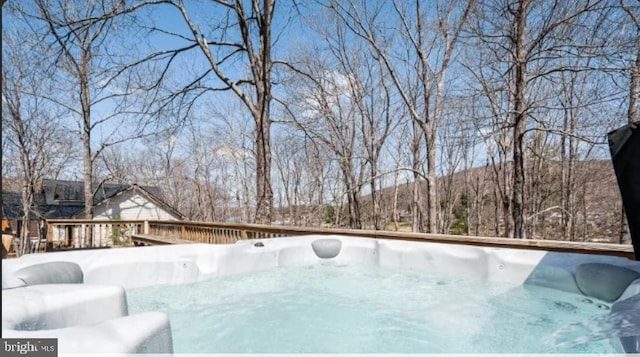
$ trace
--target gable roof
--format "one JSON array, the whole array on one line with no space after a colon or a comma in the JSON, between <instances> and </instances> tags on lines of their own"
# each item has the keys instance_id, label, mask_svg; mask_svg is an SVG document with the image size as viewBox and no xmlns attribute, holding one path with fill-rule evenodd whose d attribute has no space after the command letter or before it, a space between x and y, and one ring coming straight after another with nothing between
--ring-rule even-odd
<instances>
[{"instance_id":1,"label":"gable roof","mask_svg":"<svg viewBox=\"0 0 640 357\"><path fill-rule=\"evenodd\" d=\"M151 191L159 192L159 188L155 187L146 187L140 186L136 184L133 184L123 190L119 191L99 202L96 206L107 204L112 200L129 192L137 193L144 197L148 200L154 203L173 216L177 218L182 220L187 217L164 201L160 196L161 196ZM78 214L81 215L82 211Z\"/></svg>"},{"instance_id":2,"label":"gable roof","mask_svg":"<svg viewBox=\"0 0 640 357\"><path fill-rule=\"evenodd\" d=\"M84 206L84 185L83 181L53 180L47 179L42 180L42 189L46 200L46 204L57 204L61 203L71 205L75 203ZM108 198L120 192L128 189L132 185L116 183L104 182L97 187L91 187L95 191L93 203L96 205ZM162 198L162 191L157 187L145 187L145 189L154 195Z\"/></svg>"},{"instance_id":3,"label":"gable roof","mask_svg":"<svg viewBox=\"0 0 640 357\"><path fill-rule=\"evenodd\" d=\"M41 188L34 196L34 205L36 209L29 213L31 218L42 217L47 219L78 218L84 212L84 189L82 181L53 180L44 179ZM161 191L159 187L140 186L136 184L131 185L114 183L102 183L98 188L94 196L94 206L99 205L103 202L121 193L134 189L141 193L145 198L155 203L168 212L180 219L185 219L184 215L165 202ZM10 192L2 192L3 216L9 219L21 219L24 215L22 205L22 197L20 193Z\"/></svg>"},{"instance_id":4,"label":"gable roof","mask_svg":"<svg viewBox=\"0 0 640 357\"><path fill-rule=\"evenodd\" d=\"M13 219L21 217L24 215L22 204L22 197L20 193L10 192L2 192L2 212L3 218ZM30 215L33 215L33 212L30 212Z\"/></svg>"}]
</instances>

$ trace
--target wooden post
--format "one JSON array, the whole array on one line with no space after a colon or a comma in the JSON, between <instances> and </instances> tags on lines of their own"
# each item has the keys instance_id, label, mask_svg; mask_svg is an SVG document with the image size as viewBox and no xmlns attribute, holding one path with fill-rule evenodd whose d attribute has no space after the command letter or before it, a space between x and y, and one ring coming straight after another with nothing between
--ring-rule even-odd
<instances>
[{"instance_id":1,"label":"wooden post","mask_svg":"<svg viewBox=\"0 0 640 357\"><path fill-rule=\"evenodd\" d=\"M78 248L80 248L84 247L86 230L86 225L81 225L81 226L77 228L78 240Z\"/></svg>"}]
</instances>

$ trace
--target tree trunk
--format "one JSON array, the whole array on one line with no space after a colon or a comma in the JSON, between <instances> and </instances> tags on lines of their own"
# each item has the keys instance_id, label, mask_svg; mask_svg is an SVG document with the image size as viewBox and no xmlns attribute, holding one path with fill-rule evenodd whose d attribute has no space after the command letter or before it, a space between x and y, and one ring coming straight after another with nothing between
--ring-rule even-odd
<instances>
[{"instance_id":1,"label":"tree trunk","mask_svg":"<svg viewBox=\"0 0 640 357\"><path fill-rule=\"evenodd\" d=\"M413 131L414 135L412 149L413 188L412 203L411 209L412 217L412 232L422 232L422 215L421 208L422 206L420 190L420 181L421 177L419 173L421 172L420 163L420 147L421 133L417 127L417 125L414 120L413 125Z\"/></svg>"},{"instance_id":2,"label":"tree trunk","mask_svg":"<svg viewBox=\"0 0 640 357\"><path fill-rule=\"evenodd\" d=\"M568 135L565 134L568 132L569 113L569 109L565 108L563 119L563 132L560 141L560 160L561 170L560 174L561 178L561 189L560 195L562 211L561 214L561 222L562 240L568 240L569 236L569 232L568 225L570 217L569 210L569 195L570 191L568 182L569 183L567 159L567 145Z\"/></svg>"},{"instance_id":3,"label":"tree trunk","mask_svg":"<svg viewBox=\"0 0 640 357\"><path fill-rule=\"evenodd\" d=\"M629 96L628 117L628 121L631 125L631 123L640 122L640 57L640 51L639 49L636 55L635 66L630 69L630 79Z\"/></svg>"},{"instance_id":4,"label":"tree trunk","mask_svg":"<svg viewBox=\"0 0 640 357\"><path fill-rule=\"evenodd\" d=\"M272 219L273 195L271 181L271 161L270 130L271 126L270 107L272 98L271 89L271 72L272 68L271 47L271 26L275 4L275 0L265 0L262 5L262 12L259 23L259 37L260 45L258 54L250 53L248 55L258 57L255 61L251 61L256 82L257 105L259 112L254 114L256 137L256 160L257 202L255 219L257 223L270 224ZM254 0L253 9L260 8L258 1ZM247 37L245 43L251 42Z\"/></svg>"},{"instance_id":5,"label":"tree trunk","mask_svg":"<svg viewBox=\"0 0 640 357\"><path fill-rule=\"evenodd\" d=\"M464 158L465 165L464 170L464 189L463 193L466 194L467 200L464 206L465 214L465 234L470 236L472 222L471 219L472 210L471 191L471 185L469 176L470 172L470 168L468 164L467 152L465 147ZM474 203L477 196L477 194L474 198Z\"/></svg>"},{"instance_id":6,"label":"tree trunk","mask_svg":"<svg viewBox=\"0 0 640 357\"><path fill-rule=\"evenodd\" d=\"M380 211L379 193L376 186L377 181L376 177L378 173L377 172L377 166L376 162L372 158L370 165L371 165L370 170L371 177L370 182L371 193L372 207L372 221L374 229L379 230L383 228L381 226Z\"/></svg>"},{"instance_id":7,"label":"tree trunk","mask_svg":"<svg viewBox=\"0 0 640 357\"><path fill-rule=\"evenodd\" d=\"M347 195L349 227L355 229L362 229L362 224L359 200L359 191L357 188L357 181L355 178L353 165L350 159L344 158L341 164L341 167L344 179L346 195ZM351 155L347 156L351 158Z\"/></svg>"},{"instance_id":8,"label":"tree trunk","mask_svg":"<svg viewBox=\"0 0 640 357\"><path fill-rule=\"evenodd\" d=\"M23 199L22 203L23 215L21 224L19 249L18 256L30 253L31 244L29 231L30 227L30 220L31 216L30 212L33 200L33 191L31 186L28 182L29 179L25 179L25 183L23 185L22 199Z\"/></svg>"},{"instance_id":9,"label":"tree trunk","mask_svg":"<svg viewBox=\"0 0 640 357\"><path fill-rule=\"evenodd\" d=\"M398 202L398 195L399 187L398 183L399 179L399 173L397 169L394 174L394 189L393 193L392 210L392 219L394 226L395 231L398 231L399 227L398 222L398 208L397 210Z\"/></svg>"},{"instance_id":10,"label":"tree trunk","mask_svg":"<svg viewBox=\"0 0 640 357\"><path fill-rule=\"evenodd\" d=\"M493 183L493 189L494 211L494 226L493 228L494 232L494 236L500 237L500 207L501 203L500 196L498 192L498 188L499 180L495 179Z\"/></svg>"},{"instance_id":11,"label":"tree trunk","mask_svg":"<svg viewBox=\"0 0 640 357\"><path fill-rule=\"evenodd\" d=\"M271 121L269 117L269 100L265 100L260 106L264 108L259 115L255 116L256 122L256 139L255 143L256 147L256 178L257 188L256 192L257 198L257 202L255 219L256 223L265 224L271 223L272 217L272 209L273 195L271 181L271 159L270 136L270 127Z\"/></svg>"},{"instance_id":12,"label":"tree trunk","mask_svg":"<svg viewBox=\"0 0 640 357\"><path fill-rule=\"evenodd\" d=\"M356 229L362 229L361 211L360 208L358 196L359 195L356 190L352 190L350 194L350 202L351 206L350 210L351 212L350 227Z\"/></svg>"},{"instance_id":13,"label":"tree trunk","mask_svg":"<svg viewBox=\"0 0 640 357\"><path fill-rule=\"evenodd\" d=\"M93 219L93 198L94 198L92 185L93 177L93 162L91 148L91 112L90 103L89 84L85 77L81 75L80 86L80 92L83 120L83 134L82 138L83 146L83 181L84 203L84 219ZM93 236L90 228L86 233L86 240L91 248L93 245Z\"/></svg>"},{"instance_id":14,"label":"tree trunk","mask_svg":"<svg viewBox=\"0 0 640 357\"><path fill-rule=\"evenodd\" d=\"M475 194L476 192L475 202L476 218L474 228L474 235L479 237L480 233L480 228L482 224L482 212L484 204L484 183L486 180L486 168L484 168L485 173L483 177L483 186L480 185L480 176L476 177L476 187Z\"/></svg>"},{"instance_id":15,"label":"tree trunk","mask_svg":"<svg viewBox=\"0 0 640 357\"><path fill-rule=\"evenodd\" d=\"M524 137L526 117L526 113L525 92L527 83L526 64L525 32L526 24L526 9L528 5L528 0L522 0L519 3L516 15L515 52L516 50L515 67L515 81L513 135L513 187L512 208L513 224L514 222L513 236L517 238L526 238L525 223L524 190L525 186L524 157Z\"/></svg>"},{"instance_id":16,"label":"tree trunk","mask_svg":"<svg viewBox=\"0 0 640 357\"><path fill-rule=\"evenodd\" d=\"M426 172L427 180L427 211L428 215L427 220L427 233L437 233L437 214L438 208L436 195L437 191L435 156L435 146L431 141L428 146L434 145L432 149L427 151L427 174Z\"/></svg>"}]
</instances>

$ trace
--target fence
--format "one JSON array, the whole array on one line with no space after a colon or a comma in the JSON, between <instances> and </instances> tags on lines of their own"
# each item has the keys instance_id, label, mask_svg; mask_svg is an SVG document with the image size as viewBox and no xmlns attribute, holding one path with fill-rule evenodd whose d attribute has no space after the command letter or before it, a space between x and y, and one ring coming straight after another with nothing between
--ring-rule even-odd
<instances>
[{"instance_id":1,"label":"fence","mask_svg":"<svg viewBox=\"0 0 640 357\"><path fill-rule=\"evenodd\" d=\"M459 244L507 248L527 249L620 256L634 259L634 253L631 245L624 245L604 243L577 242L542 240L523 240L519 239L450 235L415 233L406 232L316 228L310 227L294 227L248 224L177 221L106 221L84 220L48 220L50 236L49 243L53 249L68 249L106 247L131 245L132 240L138 235L175 238L199 243L218 244L231 244L239 240L252 239L261 239L315 234L316 235L334 235L428 242Z\"/></svg>"},{"instance_id":2,"label":"fence","mask_svg":"<svg viewBox=\"0 0 640 357\"><path fill-rule=\"evenodd\" d=\"M117 246L128 246L132 245L131 237L142 232L145 222L143 221L110 221L88 220L54 220L48 222L48 250L72 249L93 248L103 248Z\"/></svg>"}]
</instances>

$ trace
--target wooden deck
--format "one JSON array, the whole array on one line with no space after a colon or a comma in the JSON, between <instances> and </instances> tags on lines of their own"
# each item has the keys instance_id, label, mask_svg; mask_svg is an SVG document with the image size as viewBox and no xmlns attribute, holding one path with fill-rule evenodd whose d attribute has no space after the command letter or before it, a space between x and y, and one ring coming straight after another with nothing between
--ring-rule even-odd
<instances>
[{"instance_id":1,"label":"wooden deck","mask_svg":"<svg viewBox=\"0 0 640 357\"><path fill-rule=\"evenodd\" d=\"M384 239L439 243L471 245L488 247L539 250L572 253L618 256L630 259L636 259L632 246L627 244L600 243L565 241L504 238L421 233L374 230L357 230L353 229L279 226L237 223L212 223L183 221L177 222L157 221L150 223L150 232L157 234L169 236L177 236L203 243L220 244L242 239L259 239L306 235L341 235L351 237L378 238ZM224 242L220 238L225 238Z\"/></svg>"},{"instance_id":2,"label":"wooden deck","mask_svg":"<svg viewBox=\"0 0 640 357\"><path fill-rule=\"evenodd\" d=\"M155 235L143 234L134 234L131 238L135 246L159 245L178 244L192 244L197 242L182 239L171 237Z\"/></svg>"},{"instance_id":3,"label":"wooden deck","mask_svg":"<svg viewBox=\"0 0 640 357\"><path fill-rule=\"evenodd\" d=\"M394 231L357 230L338 228L299 227L234 223L224 223L181 221L123 221L99 222L88 220L49 220L52 231L63 233L57 239L66 242L74 242L79 238L67 235L84 229L80 228L101 226L93 230L97 233L104 232L111 235L114 229L101 227L107 225L119 226L119 231L128 231L135 245L159 245L197 243L214 244L232 244L239 240L265 239L282 237L306 235L339 235L351 237L379 238L384 239L453 244L471 245L494 248L504 248L538 250L572 253L618 256L630 259L639 259L630 244L599 243L572 241L560 241L537 239L521 239L456 235L417 233Z\"/></svg>"}]
</instances>

